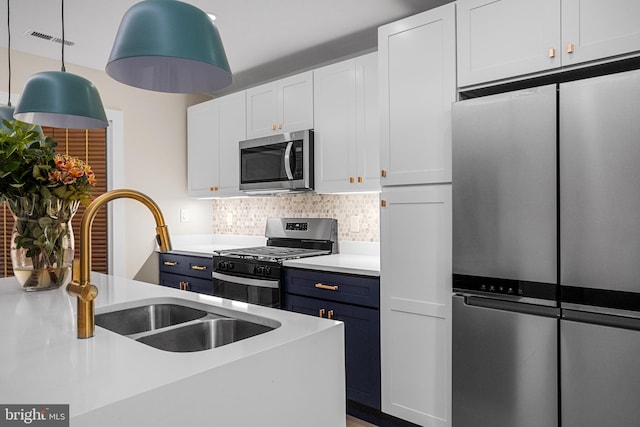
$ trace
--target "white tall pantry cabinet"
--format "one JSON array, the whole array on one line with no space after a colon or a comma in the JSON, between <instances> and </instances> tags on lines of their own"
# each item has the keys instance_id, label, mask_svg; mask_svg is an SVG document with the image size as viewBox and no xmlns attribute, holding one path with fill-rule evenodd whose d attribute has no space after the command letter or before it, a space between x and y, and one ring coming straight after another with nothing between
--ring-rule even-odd
<instances>
[{"instance_id":1,"label":"white tall pantry cabinet","mask_svg":"<svg viewBox=\"0 0 640 427\"><path fill-rule=\"evenodd\" d=\"M451 427L451 266L452 262L451 161L451 105L456 99L455 3L444 6L380 27L378 48L380 84L382 189L381 198L381 357L382 371L382 411L423 426Z\"/></svg>"}]
</instances>

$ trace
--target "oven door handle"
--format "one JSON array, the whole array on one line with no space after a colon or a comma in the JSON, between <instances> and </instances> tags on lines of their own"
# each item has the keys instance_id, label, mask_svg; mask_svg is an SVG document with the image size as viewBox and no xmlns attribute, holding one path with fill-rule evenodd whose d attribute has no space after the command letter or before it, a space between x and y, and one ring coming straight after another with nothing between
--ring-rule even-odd
<instances>
[{"instance_id":1,"label":"oven door handle","mask_svg":"<svg viewBox=\"0 0 640 427\"><path fill-rule=\"evenodd\" d=\"M279 280L272 280L256 279L230 275L220 273L214 271L212 275L214 279L222 280L228 282L250 286L262 287L271 288L279 288Z\"/></svg>"},{"instance_id":2,"label":"oven door handle","mask_svg":"<svg viewBox=\"0 0 640 427\"><path fill-rule=\"evenodd\" d=\"M293 180L293 175L290 162L291 158L291 152L293 145L293 141L290 141L287 145L285 152L284 161L285 171L289 180Z\"/></svg>"}]
</instances>

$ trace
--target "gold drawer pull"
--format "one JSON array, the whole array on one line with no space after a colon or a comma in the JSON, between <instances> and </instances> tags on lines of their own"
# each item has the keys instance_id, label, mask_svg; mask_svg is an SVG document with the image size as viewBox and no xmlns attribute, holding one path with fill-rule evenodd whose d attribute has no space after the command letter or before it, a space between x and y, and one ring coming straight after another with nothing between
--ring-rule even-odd
<instances>
[{"instance_id":1,"label":"gold drawer pull","mask_svg":"<svg viewBox=\"0 0 640 427\"><path fill-rule=\"evenodd\" d=\"M327 290L336 291L338 290L338 286L336 285L327 285L320 283L316 283L315 286L315 288Z\"/></svg>"},{"instance_id":2,"label":"gold drawer pull","mask_svg":"<svg viewBox=\"0 0 640 427\"><path fill-rule=\"evenodd\" d=\"M192 265L191 268L192 270L205 271L207 270L207 267L205 266Z\"/></svg>"},{"instance_id":3,"label":"gold drawer pull","mask_svg":"<svg viewBox=\"0 0 640 427\"><path fill-rule=\"evenodd\" d=\"M554 58L556 54L554 48L549 48L548 53L549 58Z\"/></svg>"},{"instance_id":4,"label":"gold drawer pull","mask_svg":"<svg viewBox=\"0 0 640 427\"><path fill-rule=\"evenodd\" d=\"M354 177L350 177L349 180L350 183L354 183L355 181Z\"/></svg>"},{"instance_id":5,"label":"gold drawer pull","mask_svg":"<svg viewBox=\"0 0 640 427\"><path fill-rule=\"evenodd\" d=\"M385 170L381 170L381 176L383 177L387 177L387 171Z\"/></svg>"},{"instance_id":6,"label":"gold drawer pull","mask_svg":"<svg viewBox=\"0 0 640 427\"><path fill-rule=\"evenodd\" d=\"M363 179L360 175L357 179L358 184L359 183L362 183L363 181Z\"/></svg>"},{"instance_id":7,"label":"gold drawer pull","mask_svg":"<svg viewBox=\"0 0 640 427\"><path fill-rule=\"evenodd\" d=\"M324 316L325 310L326 309L319 309L319 317L323 318L322 317Z\"/></svg>"},{"instance_id":8,"label":"gold drawer pull","mask_svg":"<svg viewBox=\"0 0 640 427\"><path fill-rule=\"evenodd\" d=\"M567 53L572 54L574 51L574 44L570 42L567 45Z\"/></svg>"},{"instance_id":9,"label":"gold drawer pull","mask_svg":"<svg viewBox=\"0 0 640 427\"><path fill-rule=\"evenodd\" d=\"M165 261L162 263L167 266L175 266L179 264L177 262Z\"/></svg>"},{"instance_id":10,"label":"gold drawer pull","mask_svg":"<svg viewBox=\"0 0 640 427\"><path fill-rule=\"evenodd\" d=\"M334 311L333 310L329 310L327 314L327 318L330 319L332 319L334 314Z\"/></svg>"}]
</instances>

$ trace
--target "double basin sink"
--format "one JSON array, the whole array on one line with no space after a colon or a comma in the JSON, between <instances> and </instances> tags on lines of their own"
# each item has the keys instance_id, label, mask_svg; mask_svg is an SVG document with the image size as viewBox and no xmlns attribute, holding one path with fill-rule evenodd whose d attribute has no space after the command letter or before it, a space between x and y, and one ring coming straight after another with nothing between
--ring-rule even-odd
<instances>
[{"instance_id":1,"label":"double basin sink","mask_svg":"<svg viewBox=\"0 0 640 427\"><path fill-rule=\"evenodd\" d=\"M252 321L237 318L230 315L219 314L208 310L191 307L174 302L148 304L95 315L95 324L111 331L158 349L174 352L192 352L206 350L218 347L268 332L278 327L279 323L268 319L258 317Z\"/></svg>"}]
</instances>

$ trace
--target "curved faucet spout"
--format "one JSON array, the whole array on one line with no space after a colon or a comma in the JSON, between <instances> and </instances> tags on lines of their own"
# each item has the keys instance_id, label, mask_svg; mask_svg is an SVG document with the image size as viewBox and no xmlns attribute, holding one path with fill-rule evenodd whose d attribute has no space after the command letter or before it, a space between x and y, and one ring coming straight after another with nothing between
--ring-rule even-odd
<instances>
[{"instance_id":1,"label":"curved faucet spout","mask_svg":"<svg viewBox=\"0 0 640 427\"><path fill-rule=\"evenodd\" d=\"M80 228L80 262L79 275L74 274L74 279L67 287L67 291L71 294L77 296L77 308L78 338L89 338L93 336L95 327L94 302L98 292L96 287L90 283L91 261L91 230L93 221L100 208L112 200L120 198L127 198L137 200L147 207L153 214L156 224L156 236L161 252L171 251L170 237L162 213L156 203L143 193L128 189L118 189L102 194L90 203L83 216Z\"/></svg>"}]
</instances>

